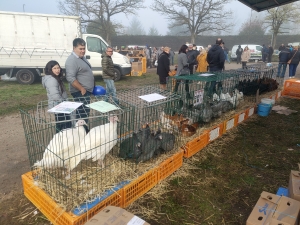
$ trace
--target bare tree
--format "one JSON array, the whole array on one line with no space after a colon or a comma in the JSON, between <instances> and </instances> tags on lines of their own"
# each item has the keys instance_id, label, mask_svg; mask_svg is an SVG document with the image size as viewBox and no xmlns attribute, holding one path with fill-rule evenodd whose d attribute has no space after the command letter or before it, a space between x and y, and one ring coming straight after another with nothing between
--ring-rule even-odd
<instances>
[{"instance_id":1,"label":"bare tree","mask_svg":"<svg viewBox=\"0 0 300 225\"><path fill-rule=\"evenodd\" d=\"M276 39L278 34L283 33L287 33L283 31L285 29L281 26L285 23L290 22L296 23L300 20L299 13L299 5L296 3L292 3L290 4L289 4L274 8L267 10L267 15L265 18L265 22L267 25L267 27L270 27L272 35L272 39L271 41L273 49L276 44Z\"/></svg>"},{"instance_id":2,"label":"bare tree","mask_svg":"<svg viewBox=\"0 0 300 225\"><path fill-rule=\"evenodd\" d=\"M127 15L134 14L136 9L143 8L142 4L145 0L60 0L59 3L60 11L67 15L77 15L81 17L81 23L86 26L88 23L92 23L99 28L102 32L106 34L106 40L110 45L111 41L111 33L110 31L113 27L115 31L116 29L122 28L122 24L116 22L112 20L112 17L118 14L123 14Z\"/></svg>"},{"instance_id":3,"label":"bare tree","mask_svg":"<svg viewBox=\"0 0 300 225\"><path fill-rule=\"evenodd\" d=\"M195 39L197 35L205 31L211 31L222 30L227 27L226 20L230 18L232 12L228 11L225 11L223 7L225 4L230 2L230 0L172 0L168 1L162 0L154 0L151 8L157 12L161 12L170 22L169 27L186 26L186 32L191 35L191 43L195 43Z\"/></svg>"},{"instance_id":4,"label":"bare tree","mask_svg":"<svg viewBox=\"0 0 300 225\"><path fill-rule=\"evenodd\" d=\"M251 19L251 16L249 19L242 24L241 29L239 33L239 35L251 36L252 35L263 35L265 34L264 21L262 19L258 18Z\"/></svg>"}]
</instances>

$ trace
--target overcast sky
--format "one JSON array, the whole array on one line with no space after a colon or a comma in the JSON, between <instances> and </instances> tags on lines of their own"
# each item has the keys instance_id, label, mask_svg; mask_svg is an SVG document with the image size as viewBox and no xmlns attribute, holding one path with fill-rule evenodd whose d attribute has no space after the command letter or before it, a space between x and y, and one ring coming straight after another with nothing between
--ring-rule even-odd
<instances>
[{"instance_id":1,"label":"overcast sky","mask_svg":"<svg viewBox=\"0 0 300 225\"><path fill-rule=\"evenodd\" d=\"M23 12L23 11L30 13L58 14L62 14L59 10L57 0L0 0L0 11L4 11ZM143 9L138 11L137 17L145 28L145 31L148 33L150 27L152 26L156 27L160 35L165 35L168 29L167 27L168 23L161 14L155 12L150 9ZM234 28L234 32L240 29L241 24L249 17L251 12L250 8L236 0L233 0L230 4L226 5L226 9L231 9L233 12L233 20L235 23ZM115 21L124 22L127 27L131 21L133 16L127 18L123 15L117 15L111 18ZM148 8L151 4L152 0L145 0L145 4Z\"/></svg>"}]
</instances>

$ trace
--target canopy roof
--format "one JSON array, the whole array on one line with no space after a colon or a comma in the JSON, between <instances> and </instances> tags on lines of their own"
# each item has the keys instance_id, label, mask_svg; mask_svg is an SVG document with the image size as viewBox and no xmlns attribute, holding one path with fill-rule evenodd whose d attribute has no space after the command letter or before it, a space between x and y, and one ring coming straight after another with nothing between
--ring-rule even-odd
<instances>
[{"instance_id":1,"label":"canopy roof","mask_svg":"<svg viewBox=\"0 0 300 225\"><path fill-rule=\"evenodd\" d=\"M258 12L266 10L272 8L280 6L286 4L298 1L296 0L237 0L244 4L248 6L254 10Z\"/></svg>"}]
</instances>

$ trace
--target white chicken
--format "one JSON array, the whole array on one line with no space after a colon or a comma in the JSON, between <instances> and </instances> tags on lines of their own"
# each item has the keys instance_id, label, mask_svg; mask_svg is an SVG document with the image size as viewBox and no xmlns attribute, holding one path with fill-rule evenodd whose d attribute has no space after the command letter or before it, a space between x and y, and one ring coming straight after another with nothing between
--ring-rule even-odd
<instances>
[{"instance_id":1,"label":"white chicken","mask_svg":"<svg viewBox=\"0 0 300 225\"><path fill-rule=\"evenodd\" d=\"M70 159L68 167L70 172L78 165L80 161L84 159L88 159L92 158L93 162L94 161L98 160L99 165L101 164L104 169L104 165L103 160L106 154L108 154L111 149L117 144L117 121L119 121L117 116L111 116L109 119L110 122L93 128L88 133L81 142L79 147L76 148L75 152L77 152L76 156Z\"/></svg>"},{"instance_id":2,"label":"white chicken","mask_svg":"<svg viewBox=\"0 0 300 225\"><path fill-rule=\"evenodd\" d=\"M52 139L49 143L44 152L42 160L35 162L34 166L38 167L49 168L55 168L62 167L64 159L68 158L73 154L75 149L83 139L86 134L86 129L83 127L86 126L86 122L83 120L78 120L76 123L74 128L65 129L54 135Z\"/></svg>"},{"instance_id":3,"label":"white chicken","mask_svg":"<svg viewBox=\"0 0 300 225\"><path fill-rule=\"evenodd\" d=\"M219 101L220 99L220 98L215 92L213 95L213 101Z\"/></svg>"}]
</instances>

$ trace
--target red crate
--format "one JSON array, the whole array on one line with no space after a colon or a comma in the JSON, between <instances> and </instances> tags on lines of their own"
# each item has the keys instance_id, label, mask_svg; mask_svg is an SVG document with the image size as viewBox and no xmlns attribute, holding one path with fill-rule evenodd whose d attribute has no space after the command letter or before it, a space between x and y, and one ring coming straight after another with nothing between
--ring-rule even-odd
<instances>
[{"instance_id":1,"label":"red crate","mask_svg":"<svg viewBox=\"0 0 300 225\"><path fill-rule=\"evenodd\" d=\"M212 128L208 131L208 143L209 143L213 141L219 137L223 134L224 123L222 123Z\"/></svg>"},{"instance_id":2,"label":"red crate","mask_svg":"<svg viewBox=\"0 0 300 225\"><path fill-rule=\"evenodd\" d=\"M204 132L194 139L188 142L187 142L183 148L184 152L184 155L182 155L186 158L189 158L204 148L208 143L208 131L204 131Z\"/></svg>"},{"instance_id":3,"label":"red crate","mask_svg":"<svg viewBox=\"0 0 300 225\"><path fill-rule=\"evenodd\" d=\"M158 173L157 168L155 168L147 172L130 183L123 188L123 204L125 208L152 188L158 183Z\"/></svg>"},{"instance_id":4,"label":"red crate","mask_svg":"<svg viewBox=\"0 0 300 225\"><path fill-rule=\"evenodd\" d=\"M158 182L159 182L166 178L182 166L183 162L183 152L181 149L180 151L164 161L158 166Z\"/></svg>"},{"instance_id":5,"label":"red crate","mask_svg":"<svg viewBox=\"0 0 300 225\"><path fill-rule=\"evenodd\" d=\"M123 188L110 196L88 211L88 212L78 216L75 215L70 212L67 212L56 203L50 196L37 186L35 184L32 175L32 171L27 173L22 175L22 179L24 194L37 208L39 210L47 217L52 224L57 225L82 225L86 223L88 219L89 219L104 208L109 205L117 206L122 207L122 196Z\"/></svg>"}]
</instances>

